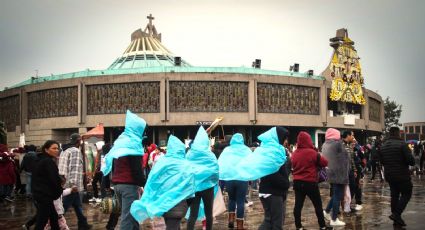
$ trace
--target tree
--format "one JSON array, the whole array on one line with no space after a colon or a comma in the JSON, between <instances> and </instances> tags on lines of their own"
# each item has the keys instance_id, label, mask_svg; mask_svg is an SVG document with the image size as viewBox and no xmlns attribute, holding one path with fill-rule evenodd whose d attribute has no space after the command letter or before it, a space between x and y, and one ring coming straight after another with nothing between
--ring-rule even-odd
<instances>
[{"instance_id":1,"label":"tree","mask_svg":"<svg viewBox=\"0 0 425 230\"><path fill-rule=\"evenodd\" d=\"M390 99L391 98L387 97L384 102L384 114L385 120L384 125L385 123L385 133L388 133L389 129L394 126L401 126L401 124L399 122L402 110L402 105L397 104L394 100L390 100Z\"/></svg>"}]
</instances>

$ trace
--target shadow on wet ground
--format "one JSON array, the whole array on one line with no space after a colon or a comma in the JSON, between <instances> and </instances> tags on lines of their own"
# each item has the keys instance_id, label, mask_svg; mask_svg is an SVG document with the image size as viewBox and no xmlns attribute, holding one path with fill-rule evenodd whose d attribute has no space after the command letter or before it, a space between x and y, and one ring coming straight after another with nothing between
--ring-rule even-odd
<instances>
[{"instance_id":1,"label":"shadow on wet ground","mask_svg":"<svg viewBox=\"0 0 425 230\"><path fill-rule=\"evenodd\" d=\"M344 216L340 218L348 224L337 229L351 229L355 230L374 229L396 229L388 217L391 214L390 209L390 193L388 184L377 181L371 182L365 176L363 186L363 210L357 212L348 217ZM4 230L21 229L22 224L36 213L36 211L31 201L18 197L13 203L0 203L0 229ZM420 175L412 177L414 186L412 197L403 215L403 217L408 226L404 229L425 229L425 180L423 176ZM248 229L257 229L263 219L263 211L257 192L251 192L250 198L253 202L252 206L246 208L245 227ZM94 229L104 229L108 220L109 215L103 214L100 209L92 204L84 204L84 211L90 224L92 224ZM313 206L307 198L302 213L302 223L306 229L319 229ZM284 229L295 229L293 214L294 200L294 194L291 188L288 195L287 206ZM166 229L162 219L158 219L145 221L140 229ZM227 212L215 218L214 229L227 229ZM77 220L75 215L71 209L65 216L68 224L71 229L77 229ZM329 199L329 185L325 183L321 185L321 190L323 206L326 205ZM201 223L197 223L197 229L202 229ZM185 222L182 225L182 229L186 229Z\"/></svg>"}]
</instances>

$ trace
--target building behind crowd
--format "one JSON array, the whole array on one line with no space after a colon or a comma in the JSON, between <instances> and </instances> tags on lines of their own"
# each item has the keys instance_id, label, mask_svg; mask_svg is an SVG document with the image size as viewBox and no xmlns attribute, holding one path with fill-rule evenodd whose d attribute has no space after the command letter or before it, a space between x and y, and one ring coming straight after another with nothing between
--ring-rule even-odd
<instances>
[{"instance_id":1,"label":"building behind crowd","mask_svg":"<svg viewBox=\"0 0 425 230\"><path fill-rule=\"evenodd\" d=\"M403 123L405 140L416 140L421 141L425 140L425 122L406 122L408 123Z\"/></svg>"},{"instance_id":2,"label":"building behind crowd","mask_svg":"<svg viewBox=\"0 0 425 230\"><path fill-rule=\"evenodd\" d=\"M224 119L212 135L222 139L223 134L243 133L248 143L255 141L258 135L272 126L287 126L291 132L291 142L295 142L296 133L301 130L309 131L316 145L320 146L324 139L325 130L330 127L354 130L358 140L363 141L368 137L380 134L384 126L384 110L381 96L365 87L358 54L346 29L337 30L336 37L329 39L333 52L328 67L318 76L311 70L304 73L299 72L299 64L294 64L288 72L261 69L261 60L253 58L252 67L212 67L192 66L184 59L175 55L161 43L161 36L152 22L153 16L148 16L149 22L144 30L139 29L131 34L131 42L122 55L117 58L106 70L91 70L41 77L32 77L25 81L7 88L0 92L0 120L6 123L9 145L14 146L18 144L20 134L25 133L26 142L39 145L49 138L65 142L70 134L74 132L84 133L101 122L105 127L105 141L113 141L123 130L125 118L125 111L129 109L144 118L149 125L148 132L148 140L164 146L169 134L173 134L180 138L194 138L198 124L207 125L221 115Z\"/></svg>"}]
</instances>

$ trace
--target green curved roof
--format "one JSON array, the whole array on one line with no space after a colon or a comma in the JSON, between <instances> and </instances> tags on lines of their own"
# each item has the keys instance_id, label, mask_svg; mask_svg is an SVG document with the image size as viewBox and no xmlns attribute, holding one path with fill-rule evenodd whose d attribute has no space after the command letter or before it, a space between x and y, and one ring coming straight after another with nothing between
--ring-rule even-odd
<instances>
[{"instance_id":1,"label":"green curved roof","mask_svg":"<svg viewBox=\"0 0 425 230\"><path fill-rule=\"evenodd\" d=\"M54 75L42 77L35 78L33 77L29 79L18 84L14 85L8 88L13 88L20 87L26 85L51 81L76 78L91 77L112 75L131 74L160 73L171 73L175 72L182 73L226 73L243 74L258 75L281 76L297 77L302 78L307 78L319 80L323 80L326 79L322 76L316 75L311 76L306 73L280 71L261 69L249 67L212 67L174 66L162 66L158 67L135 68L127 69L117 69L95 70L89 70L71 73Z\"/></svg>"}]
</instances>

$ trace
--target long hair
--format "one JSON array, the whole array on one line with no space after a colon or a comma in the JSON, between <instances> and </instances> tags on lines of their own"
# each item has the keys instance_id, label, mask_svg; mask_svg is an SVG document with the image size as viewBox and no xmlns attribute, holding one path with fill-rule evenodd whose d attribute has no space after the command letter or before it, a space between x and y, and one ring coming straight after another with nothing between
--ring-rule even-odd
<instances>
[{"instance_id":1,"label":"long hair","mask_svg":"<svg viewBox=\"0 0 425 230\"><path fill-rule=\"evenodd\" d=\"M57 144L59 148L59 143L57 141L53 140L49 140L45 142L41 149L42 154L43 153L46 153L47 154L46 150L50 148L53 144Z\"/></svg>"}]
</instances>

